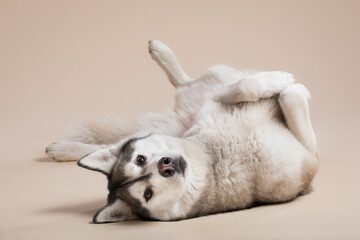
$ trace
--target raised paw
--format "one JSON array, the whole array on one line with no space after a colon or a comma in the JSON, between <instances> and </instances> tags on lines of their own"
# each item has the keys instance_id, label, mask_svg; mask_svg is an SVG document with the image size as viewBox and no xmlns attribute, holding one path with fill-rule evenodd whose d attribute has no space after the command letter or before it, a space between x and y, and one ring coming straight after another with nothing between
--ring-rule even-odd
<instances>
[{"instance_id":1,"label":"raised paw","mask_svg":"<svg viewBox=\"0 0 360 240\"><path fill-rule=\"evenodd\" d=\"M171 83L176 87L180 86L190 81L192 81L191 80L188 75L184 72L177 60L173 52L164 44L158 40L150 40L148 46L149 52L151 56L159 65L166 73Z\"/></svg>"},{"instance_id":2,"label":"raised paw","mask_svg":"<svg viewBox=\"0 0 360 240\"><path fill-rule=\"evenodd\" d=\"M161 62L165 60L168 56L165 55L170 54L170 52L171 50L164 44L160 41L155 39L156 40L150 40L149 42L148 49L151 56L154 60L158 62L161 61Z\"/></svg>"},{"instance_id":3,"label":"raised paw","mask_svg":"<svg viewBox=\"0 0 360 240\"><path fill-rule=\"evenodd\" d=\"M289 86L283 90L280 94L280 97L281 101L290 101L294 102L297 98L300 102L303 99L307 100L306 101L310 100L311 96L310 92L308 90L304 85L298 83Z\"/></svg>"},{"instance_id":4,"label":"raised paw","mask_svg":"<svg viewBox=\"0 0 360 240\"><path fill-rule=\"evenodd\" d=\"M293 84L295 80L294 79L292 74L286 72L276 71L270 72L261 72L251 75L247 76L239 81L227 86L218 93L214 98L215 101L220 102L227 104L241 102L251 102L256 101L262 98L269 98L276 95L280 94L285 88Z\"/></svg>"},{"instance_id":5,"label":"raised paw","mask_svg":"<svg viewBox=\"0 0 360 240\"><path fill-rule=\"evenodd\" d=\"M261 98L268 98L278 94L284 90L287 87L293 84L295 81L292 74L286 72L276 71L272 71L270 72L261 72L251 75L240 81L239 80L238 91L245 101L246 100L255 101Z\"/></svg>"}]
</instances>

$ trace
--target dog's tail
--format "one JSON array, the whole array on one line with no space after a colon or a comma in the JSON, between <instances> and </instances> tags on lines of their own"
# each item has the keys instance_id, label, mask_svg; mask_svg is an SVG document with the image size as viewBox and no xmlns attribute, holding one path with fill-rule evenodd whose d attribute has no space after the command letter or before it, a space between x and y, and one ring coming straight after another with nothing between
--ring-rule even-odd
<instances>
[{"instance_id":1,"label":"dog's tail","mask_svg":"<svg viewBox=\"0 0 360 240\"><path fill-rule=\"evenodd\" d=\"M163 114L148 113L137 121L133 121L132 123L126 123L119 118L107 116L97 119L93 119L71 126L68 133L68 137L73 141L89 144L105 145L118 143L122 139L135 133L141 133L145 134L152 133L173 136L182 136L186 129L186 124L181 119L175 111L169 111Z\"/></svg>"},{"instance_id":2,"label":"dog's tail","mask_svg":"<svg viewBox=\"0 0 360 240\"><path fill-rule=\"evenodd\" d=\"M90 144L112 144L116 143L125 137L133 133L134 131L134 126L114 117L107 116L97 119L93 119L80 123L71 126L68 132L68 137L73 141L85 143Z\"/></svg>"}]
</instances>

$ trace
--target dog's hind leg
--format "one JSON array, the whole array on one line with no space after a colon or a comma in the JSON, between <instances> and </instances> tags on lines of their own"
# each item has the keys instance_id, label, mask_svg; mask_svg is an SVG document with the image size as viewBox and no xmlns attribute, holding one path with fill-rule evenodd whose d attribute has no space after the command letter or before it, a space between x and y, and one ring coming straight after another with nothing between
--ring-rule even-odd
<instances>
[{"instance_id":1,"label":"dog's hind leg","mask_svg":"<svg viewBox=\"0 0 360 240\"><path fill-rule=\"evenodd\" d=\"M214 100L226 104L230 104L234 103L256 101L262 98L268 98L277 95L282 91L288 86L294 83L295 80L291 74L285 72L275 71L270 72L260 72L246 77L232 84L225 87L221 90L215 95Z\"/></svg>"},{"instance_id":2,"label":"dog's hind leg","mask_svg":"<svg viewBox=\"0 0 360 240\"><path fill-rule=\"evenodd\" d=\"M76 161L89 154L95 151L108 147L110 145L102 145L88 144L76 142L66 141L61 141L63 142L55 143L51 144L47 147L45 152L48 156L57 161Z\"/></svg>"},{"instance_id":3,"label":"dog's hind leg","mask_svg":"<svg viewBox=\"0 0 360 240\"><path fill-rule=\"evenodd\" d=\"M160 66L165 72L167 75L170 81L175 87L176 88L185 84L192 81L192 80L184 71L181 67L173 52L164 44L158 40L150 40L149 43L148 49L151 56Z\"/></svg>"},{"instance_id":4,"label":"dog's hind leg","mask_svg":"<svg viewBox=\"0 0 360 240\"><path fill-rule=\"evenodd\" d=\"M280 94L279 102L285 117L288 126L290 130L294 135L310 152L315 153L316 151L316 141L310 120L309 113L308 101L310 98L310 94L304 86L300 84L294 84L294 78L290 73L274 71L276 72L261 72L246 77L222 89L215 97L215 101L227 104L242 102L248 101L246 102L256 101L262 98L268 98Z\"/></svg>"},{"instance_id":5,"label":"dog's hind leg","mask_svg":"<svg viewBox=\"0 0 360 240\"><path fill-rule=\"evenodd\" d=\"M311 192L312 188L311 186L311 182L318 168L319 162L319 156L317 152L317 145L315 136L310 119L308 102L311 96L307 89L303 85L299 84L294 84L289 86L284 90L280 93L279 102L281 108L286 121L288 127L291 132L300 143L308 150L310 154L306 156L304 156L302 164L302 178L304 185L304 187L300 194L305 194Z\"/></svg>"},{"instance_id":6,"label":"dog's hind leg","mask_svg":"<svg viewBox=\"0 0 360 240\"><path fill-rule=\"evenodd\" d=\"M315 154L317 149L317 145L315 136L310 119L308 101L311 96L306 87L301 84L294 84L289 86L284 90L280 93L279 102L287 124L289 129L297 139L300 142L307 148L310 152Z\"/></svg>"}]
</instances>

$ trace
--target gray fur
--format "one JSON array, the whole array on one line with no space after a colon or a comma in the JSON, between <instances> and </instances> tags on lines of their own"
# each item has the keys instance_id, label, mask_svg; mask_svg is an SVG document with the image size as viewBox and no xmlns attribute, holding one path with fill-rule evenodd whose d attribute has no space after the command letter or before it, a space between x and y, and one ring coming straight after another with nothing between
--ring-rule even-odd
<instances>
[{"instance_id":1,"label":"gray fur","mask_svg":"<svg viewBox=\"0 0 360 240\"><path fill-rule=\"evenodd\" d=\"M104 146L66 142L50 145L47 152L49 156L62 161L77 159L80 154L95 152L80 160L79 165L89 169L100 171L108 175L109 185L108 205L100 210L94 218L94 222L122 221L133 217L170 221L247 208L259 204L286 202L310 191L312 179L316 173L319 161L316 140L311 124L308 107L309 93L303 85L294 83L294 79L291 74L283 72L264 72L252 73L238 71L226 66L217 66L210 69L197 79L192 79L184 73L170 49L159 41L150 41L149 51L154 60L164 69L170 81L176 88L175 109L164 114L150 114L141 119L136 126L126 128L114 127L116 135L111 129L113 123L101 122L83 125L75 131L76 139L86 142L112 145ZM184 159L187 167L171 176L161 176L158 167L159 160L165 157L176 159ZM136 165L136 155L143 155L148 159L145 166ZM144 199L144 194L150 185L154 193L151 199ZM153 134L144 138L149 132ZM119 143L113 140L120 139Z\"/></svg>"}]
</instances>

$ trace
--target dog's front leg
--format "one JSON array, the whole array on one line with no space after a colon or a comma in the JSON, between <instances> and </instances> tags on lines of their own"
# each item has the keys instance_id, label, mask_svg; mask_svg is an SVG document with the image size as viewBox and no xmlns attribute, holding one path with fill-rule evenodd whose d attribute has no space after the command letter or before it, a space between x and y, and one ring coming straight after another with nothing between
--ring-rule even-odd
<instances>
[{"instance_id":1,"label":"dog's front leg","mask_svg":"<svg viewBox=\"0 0 360 240\"><path fill-rule=\"evenodd\" d=\"M260 72L253 75L248 76L228 86L227 86L214 96L214 100L225 104L229 104L234 103L256 101L262 98L268 98L278 94L282 91L288 86L294 83L293 75L285 72L275 71L272 72Z\"/></svg>"}]
</instances>

